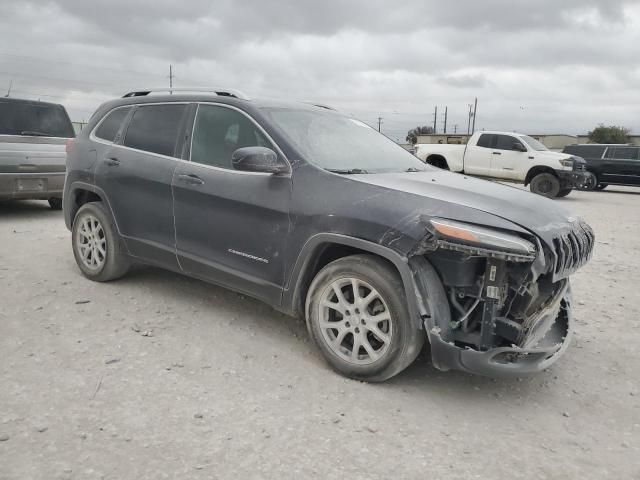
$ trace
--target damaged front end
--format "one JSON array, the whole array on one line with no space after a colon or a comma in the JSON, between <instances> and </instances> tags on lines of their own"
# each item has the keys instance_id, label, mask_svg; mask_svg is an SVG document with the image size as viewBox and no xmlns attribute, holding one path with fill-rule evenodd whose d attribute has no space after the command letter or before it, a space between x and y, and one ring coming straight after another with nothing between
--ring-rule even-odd
<instances>
[{"instance_id":1,"label":"damaged front end","mask_svg":"<svg viewBox=\"0 0 640 480\"><path fill-rule=\"evenodd\" d=\"M457 369L485 375L522 374L540 371L559 358L567 346L571 336L571 301L569 276L589 260L594 244L594 235L587 223L576 221L555 230L551 242L544 242L534 235L527 237L517 234L444 219L430 219L426 237L412 250L409 261L420 295L426 298L423 319L430 341L434 366L442 370Z\"/></svg>"}]
</instances>

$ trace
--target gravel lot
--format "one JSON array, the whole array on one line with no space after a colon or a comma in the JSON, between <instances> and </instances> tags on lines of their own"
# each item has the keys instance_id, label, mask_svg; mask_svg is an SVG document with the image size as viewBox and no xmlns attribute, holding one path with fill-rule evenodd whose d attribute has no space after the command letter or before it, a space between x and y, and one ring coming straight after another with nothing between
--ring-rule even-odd
<instances>
[{"instance_id":1,"label":"gravel lot","mask_svg":"<svg viewBox=\"0 0 640 480\"><path fill-rule=\"evenodd\" d=\"M61 213L51 211L45 202L1 203L0 211L0 479L319 478L433 478L640 479L640 189L611 188L601 193L574 192L560 203L584 217L594 228L598 239L594 259L573 278L576 330L572 348L552 369L536 377L504 381L434 370L424 353L406 372L384 384L372 385L344 379L328 369L309 340L303 322L277 313L262 303L208 284L152 268L138 268L125 279L107 284L92 283L79 275Z\"/></svg>"}]
</instances>

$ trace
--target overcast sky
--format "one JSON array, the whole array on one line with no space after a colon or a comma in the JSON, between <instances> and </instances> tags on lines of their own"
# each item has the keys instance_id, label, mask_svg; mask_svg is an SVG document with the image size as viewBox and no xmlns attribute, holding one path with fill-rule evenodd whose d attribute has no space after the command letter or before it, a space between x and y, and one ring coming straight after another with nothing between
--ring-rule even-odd
<instances>
[{"instance_id":1,"label":"overcast sky","mask_svg":"<svg viewBox=\"0 0 640 480\"><path fill-rule=\"evenodd\" d=\"M168 85L169 64L174 65L174 87L219 85L239 89L254 97L273 97L326 103L374 125L383 116L382 132L402 141L408 129L419 124L433 124L433 108L438 105L438 130L442 130L444 106L449 106L448 130L466 131L468 104L478 97L477 129L515 130L530 133L583 133L599 123L623 125L640 134L640 3L615 0L481 0L450 1L404 0L397 2L378 0L194 0L112 1L66 0L36 2L0 0L0 92L4 95L12 80L12 96L48 100L65 104L73 120L86 120L101 102L132 89Z\"/></svg>"}]
</instances>

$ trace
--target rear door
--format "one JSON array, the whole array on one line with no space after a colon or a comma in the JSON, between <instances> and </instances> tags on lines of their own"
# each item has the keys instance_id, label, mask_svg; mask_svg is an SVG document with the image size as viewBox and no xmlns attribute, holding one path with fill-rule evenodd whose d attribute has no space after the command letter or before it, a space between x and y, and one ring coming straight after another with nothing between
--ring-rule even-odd
<instances>
[{"instance_id":1,"label":"rear door","mask_svg":"<svg viewBox=\"0 0 640 480\"><path fill-rule=\"evenodd\" d=\"M465 150L464 157L464 172L469 174L483 176L491 176L492 147L495 145L497 135L493 134L481 134L479 137L476 145L468 145Z\"/></svg>"},{"instance_id":2,"label":"rear door","mask_svg":"<svg viewBox=\"0 0 640 480\"><path fill-rule=\"evenodd\" d=\"M603 183L613 183L633 185L640 184L640 165L639 152L640 148L635 146L617 146L615 147L609 147L607 151L607 157L605 161L604 170L601 181Z\"/></svg>"},{"instance_id":3,"label":"rear door","mask_svg":"<svg viewBox=\"0 0 640 480\"><path fill-rule=\"evenodd\" d=\"M275 303L279 303L284 282L284 252L290 227L289 220L289 205L291 193L291 175L275 175L264 173L235 171L231 163L231 155L238 148L250 146L264 146L279 151L262 129L243 112L232 107L218 104L199 104L195 118L190 151L190 162L181 162L173 175L173 188L177 250L180 266L188 273Z\"/></svg>"},{"instance_id":4,"label":"rear door","mask_svg":"<svg viewBox=\"0 0 640 480\"><path fill-rule=\"evenodd\" d=\"M515 136L499 134L495 136L497 137L495 146L492 150L492 159L491 166L492 176L498 178L514 180L523 179L522 170L526 170L530 153L526 151L515 150L515 146L519 144L523 149L527 149L525 145Z\"/></svg>"},{"instance_id":5,"label":"rear door","mask_svg":"<svg viewBox=\"0 0 640 480\"><path fill-rule=\"evenodd\" d=\"M92 135L102 144L98 152L95 179L96 184L106 195L119 230L131 254L146 261L170 268L178 269L175 253L175 233L173 221L173 206L171 184L174 171L178 162L176 154L183 140L185 123L189 105L182 103L144 105L112 111L97 127ZM113 125L119 125L126 116L125 126L119 127L112 142L99 139L101 135L109 138L113 131Z\"/></svg>"}]
</instances>

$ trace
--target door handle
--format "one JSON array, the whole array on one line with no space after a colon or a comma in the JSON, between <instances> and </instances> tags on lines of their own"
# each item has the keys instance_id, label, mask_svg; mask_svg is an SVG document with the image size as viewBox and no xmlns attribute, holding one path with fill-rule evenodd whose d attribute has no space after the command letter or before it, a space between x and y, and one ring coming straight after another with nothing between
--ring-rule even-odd
<instances>
[{"instance_id":1,"label":"door handle","mask_svg":"<svg viewBox=\"0 0 640 480\"><path fill-rule=\"evenodd\" d=\"M493 155L501 155L501 152L498 152L494 151L493 153L492 151Z\"/></svg>"},{"instance_id":2,"label":"door handle","mask_svg":"<svg viewBox=\"0 0 640 480\"><path fill-rule=\"evenodd\" d=\"M120 164L120 160L114 157L110 157L110 158L105 159L105 163L109 166L117 166Z\"/></svg>"},{"instance_id":3,"label":"door handle","mask_svg":"<svg viewBox=\"0 0 640 480\"><path fill-rule=\"evenodd\" d=\"M201 178L195 175L191 174L181 174L179 175L178 176L179 180L191 185L201 185L205 183Z\"/></svg>"}]
</instances>

